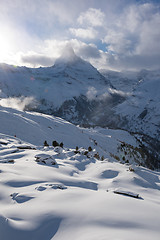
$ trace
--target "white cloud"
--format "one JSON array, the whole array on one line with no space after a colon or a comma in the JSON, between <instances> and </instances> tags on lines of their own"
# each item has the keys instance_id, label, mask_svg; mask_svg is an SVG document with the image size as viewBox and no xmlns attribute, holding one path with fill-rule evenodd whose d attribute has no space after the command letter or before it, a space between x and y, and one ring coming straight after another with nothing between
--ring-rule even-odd
<instances>
[{"instance_id":1,"label":"white cloud","mask_svg":"<svg viewBox=\"0 0 160 240\"><path fill-rule=\"evenodd\" d=\"M76 53L84 59L88 59L86 60L93 59L99 59L100 57L100 52L96 46L97 45L91 44L86 44L81 42L79 46L76 51L78 52Z\"/></svg>"},{"instance_id":2,"label":"white cloud","mask_svg":"<svg viewBox=\"0 0 160 240\"><path fill-rule=\"evenodd\" d=\"M39 46L40 49L41 47L41 53L37 54L37 53L33 51L25 53L17 53L17 57L19 65L24 65L24 61L25 61L25 65L31 67L45 66L49 63L49 66L53 65L55 60L59 57L60 57L63 52L64 48L69 44L71 45L74 50L76 54L85 60L90 62L94 67L99 68L107 68L116 69L111 65L115 64L115 59L112 55L99 50L95 44L91 44L91 43L88 44L82 41L76 39L64 40L55 40L49 39L44 41L43 45Z\"/></svg>"},{"instance_id":3,"label":"white cloud","mask_svg":"<svg viewBox=\"0 0 160 240\"><path fill-rule=\"evenodd\" d=\"M80 40L75 39L72 39L68 40L46 40L45 43L44 54L52 58L57 58L61 55L63 50L68 44L71 45L77 55L87 60L90 58L99 58L100 56L100 52L95 44L88 44Z\"/></svg>"},{"instance_id":4,"label":"white cloud","mask_svg":"<svg viewBox=\"0 0 160 240\"><path fill-rule=\"evenodd\" d=\"M97 34L97 31L95 29L91 28L86 28L88 29L82 28L76 28L78 29L74 28L70 28L70 31L74 36L85 39L92 39L96 38Z\"/></svg>"},{"instance_id":5,"label":"white cloud","mask_svg":"<svg viewBox=\"0 0 160 240\"><path fill-rule=\"evenodd\" d=\"M106 0L98 1L94 0L88 1L84 0L80 1L77 8L77 1L60 0L46 0L44 5L41 0L33 0L24 1L16 0L14 1L5 1L1 4L0 19L0 34L7 40L11 50L3 59L8 63L13 64L31 66L51 66L56 58L60 56L62 51L66 44L70 42L76 53L83 58L90 61L96 68L108 68L114 70L122 70L126 68L134 70L144 68L155 68L159 66L160 52L160 46L159 42L160 36L160 4L153 1L148 1L120 0ZM37 12L37 5L40 10ZM103 45L100 44L103 39Z\"/></svg>"},{"instance_id":6,"label":"white cloud","mask_svg":"<svg viewBox=\"0 0 160 240\"><path fill-rule=\"evenodd\" d=\"M0 106L4 107L13 108L19 110L34 110L37 106L38 103L37 102L34 97L18 97L20 98L16 97L9 97L11 98L6 98L0 99Z\"/></svg>"},{"instance_id":7,"label":"white cloud","mask_svg":"<svg viewBox=\"0 0 160 240\"><path fill-rule=\"evenodd\" d=\"M111 88L108 89L111 94L115 94L121 96L122 97L126 97L131 95L131 93L127 92L125 92Z\"/></svg>"},{"instance_id":8,"label":"white cloud","mask_svg":"<svg viewBox=\"0 0 160 240\"><path fill-rule=\"evenodd\" d=\"M117 32L113 30L110 30L106 36L103 41L104 42L108 45L108 51L115 52L113 53L120 54L127 54L131 52L129 51L131 51L133 47L132 42L129 38L128 40L127 37L123 32Z\"/></svg>"},{"instance_id":9,"label":"white cloud","mask_svg":"<svg viewBox=\"0 0 160 240\"><path fill-rule=\"evenodd\" d=\"M116 21L112 22L111 26L107 28L106 35L103 40L107 45L108 52L112 55L112 66L120 70L127 68L134 70L136 69L138 70L142 68L148 68L150 69L158 67L158 62L160 58L160 46L159 42L160 36L160 12L158 7L152 3L145 3L141 4L132 4L125 8L123 12L119 16ZM108 63L110 67L111 65L110 60Z\"/></svg>"},{"instance_id":10,"label":"white cloud","mask_svg":"<svg viewBox=\"0 0 160 240\"><path fill-rule=\"evenodd\" d=\"M62 54L62 51L65 47L70 41L68 40L59 40L49 39L42 42L39 42L39 47L38 45L37 51L28 51L20 52L16 53L15 58L16 63L19 65L24 65L24 64L28 67L50 66L54 65L55 60Z\"/></svg>"},{"instance_id":11,"label":"white cloud","mask_svg":"<svg viewBox=\"0 0 160 240\"><path fill-rule=\"evenodd\" d=\"M21 55L21 59L22 63L26 64L30 64L28 65L36 67L43 66L52 66L55 60L54 58L49 57L42 54L34 53L35 52L30 52L26 54L23 54Z\"/></svg>"},{"instance_id":12,"label":"white cloud","mask_svg":"<svg viewBox=\"0 0 160 240\"><path fill-rule=\"evenodd\" d=\"M93 87L89 87L88 91L87 91L86 95L88 99L89 101L90 99L90 101L95 99L97 96L97 90Z\"/></svg>"},{"instance_id":13,"label":"white cloud","mask_svg":"<svg viewBox=\"0 0 160 240\"><path fill-rule=\"evenodd\" d=\"M87 25L96 26L94 27L98 26L102 26L104 22L105 16L105 15L100 9L90 8L85 12L81 13L78 19L78 23L82 25Z\"/></svg>"},{"instance_id":14,"label":"white cloud","mask_svg":"<svg viewBox=\"0 0 160 240\"><path fill-rule=\"evenodd\" d=\"M87 92L86 95L89 101L96 100L94 101L99 101L99 100L103 101L108 99L108 101L111 97L111 96L108 92L107 87L106 89L98 90L94 87L89 87Z\"/></svg>"},{"instance_id":15,"label":"white cloud","mask_svg":"<svg viewBox=\"0 0 160 240\"><path fill-rule=\"evenodd\" d=\"M140 33L139 38L139 44L137 45L136 52L137 54L151 56L155 55L159 55L160 57L160 13L156 13L158 14L153 15L151 19L147 21L143 22L143 26Z\"/></svg>"}]
</instances>

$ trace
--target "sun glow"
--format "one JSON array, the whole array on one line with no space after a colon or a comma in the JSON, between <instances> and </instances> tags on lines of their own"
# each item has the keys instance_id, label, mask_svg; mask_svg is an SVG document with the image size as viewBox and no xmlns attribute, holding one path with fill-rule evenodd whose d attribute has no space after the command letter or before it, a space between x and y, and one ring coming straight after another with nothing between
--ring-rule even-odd
<instances>
[{"instance_id":1,"label":"sun glow","mask_svg":"<svg viewBox=\"0 0 160 240\"><path fill-rule=\"evenodd\" d=\"M8 60L9 56L11 53L11 44L9 38L10 37L6 37L2 35L0 35L0 62L6 62Z\"/></svg>"}]
</instances>

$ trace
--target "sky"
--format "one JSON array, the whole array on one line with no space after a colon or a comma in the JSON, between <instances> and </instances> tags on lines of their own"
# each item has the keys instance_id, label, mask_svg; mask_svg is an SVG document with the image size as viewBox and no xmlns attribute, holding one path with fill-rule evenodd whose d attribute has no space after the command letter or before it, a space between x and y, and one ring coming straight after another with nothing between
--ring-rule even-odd
<instances>
[{"instance_id":1,"label":"sky","mask_svg":"<svg viewBox=\"0 0 160 240\"><path fill-rule=\"evenodd\" d=\"M126 70L134 70L148 69L152 70L160 68L160 0L0 0L0 62L4 62L9 64L32 67L47 66L52 66L57 58L62 54L64 48L69 45L73 48L76 54L85 60L89 61L94 66L99 69L107 69L119 71Z\"/></svg>"}]
</instances>

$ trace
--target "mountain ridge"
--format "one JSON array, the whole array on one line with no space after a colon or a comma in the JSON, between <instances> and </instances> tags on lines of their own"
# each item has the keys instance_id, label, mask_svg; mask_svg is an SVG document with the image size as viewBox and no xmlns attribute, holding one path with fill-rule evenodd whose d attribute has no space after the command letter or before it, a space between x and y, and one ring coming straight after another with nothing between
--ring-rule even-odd
<instances>
[{"instance_id":1,"label":"mountain ridge","mask_svg":"<svg viewBox=\"0 0 160 240\"><path fill-rule=\"evenodd\" d=\"M155 153L158 163L160 158L156 156L160 154L157 150L156 144L160 141L160 134L159 129L160 125L159 100L160 102L158 91L159 87L160 71L150 71L144 70L137 73L118 73L107 71L107 75L103 72L104 76L99 72L89 63L76 56L72 48L65 50L60 58L55 65L51 67L34 69L23 67L17 67L0 64L0 105L6 107L14 107L26 110L30 110L49 114L60 117L75 124L85 127L93 127L98 126L106 128L124 129L134 134L138 133L141 139L143 138L144 143L151 147L151 152ZM145 136L147 136L147 144L145 141Z\"/></svg>"}]
</instances>

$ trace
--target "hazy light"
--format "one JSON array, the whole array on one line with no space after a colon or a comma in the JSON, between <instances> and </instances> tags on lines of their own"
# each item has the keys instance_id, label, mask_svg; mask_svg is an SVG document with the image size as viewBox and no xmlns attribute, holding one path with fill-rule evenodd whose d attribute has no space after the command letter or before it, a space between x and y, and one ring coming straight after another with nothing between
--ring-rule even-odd
<instances>
[{"instance_id":1,"label":"hazy light","mask_svg":"<svg viewBox=\"0 0 160 240\"><path fill-rule=\"evenodd\" d=\"M11 44L9 43L9 39L6 39L8 38L2 35L0 35L0 62L3 62L7 59L11 52Z\"/></svg>"}]
</instances>

